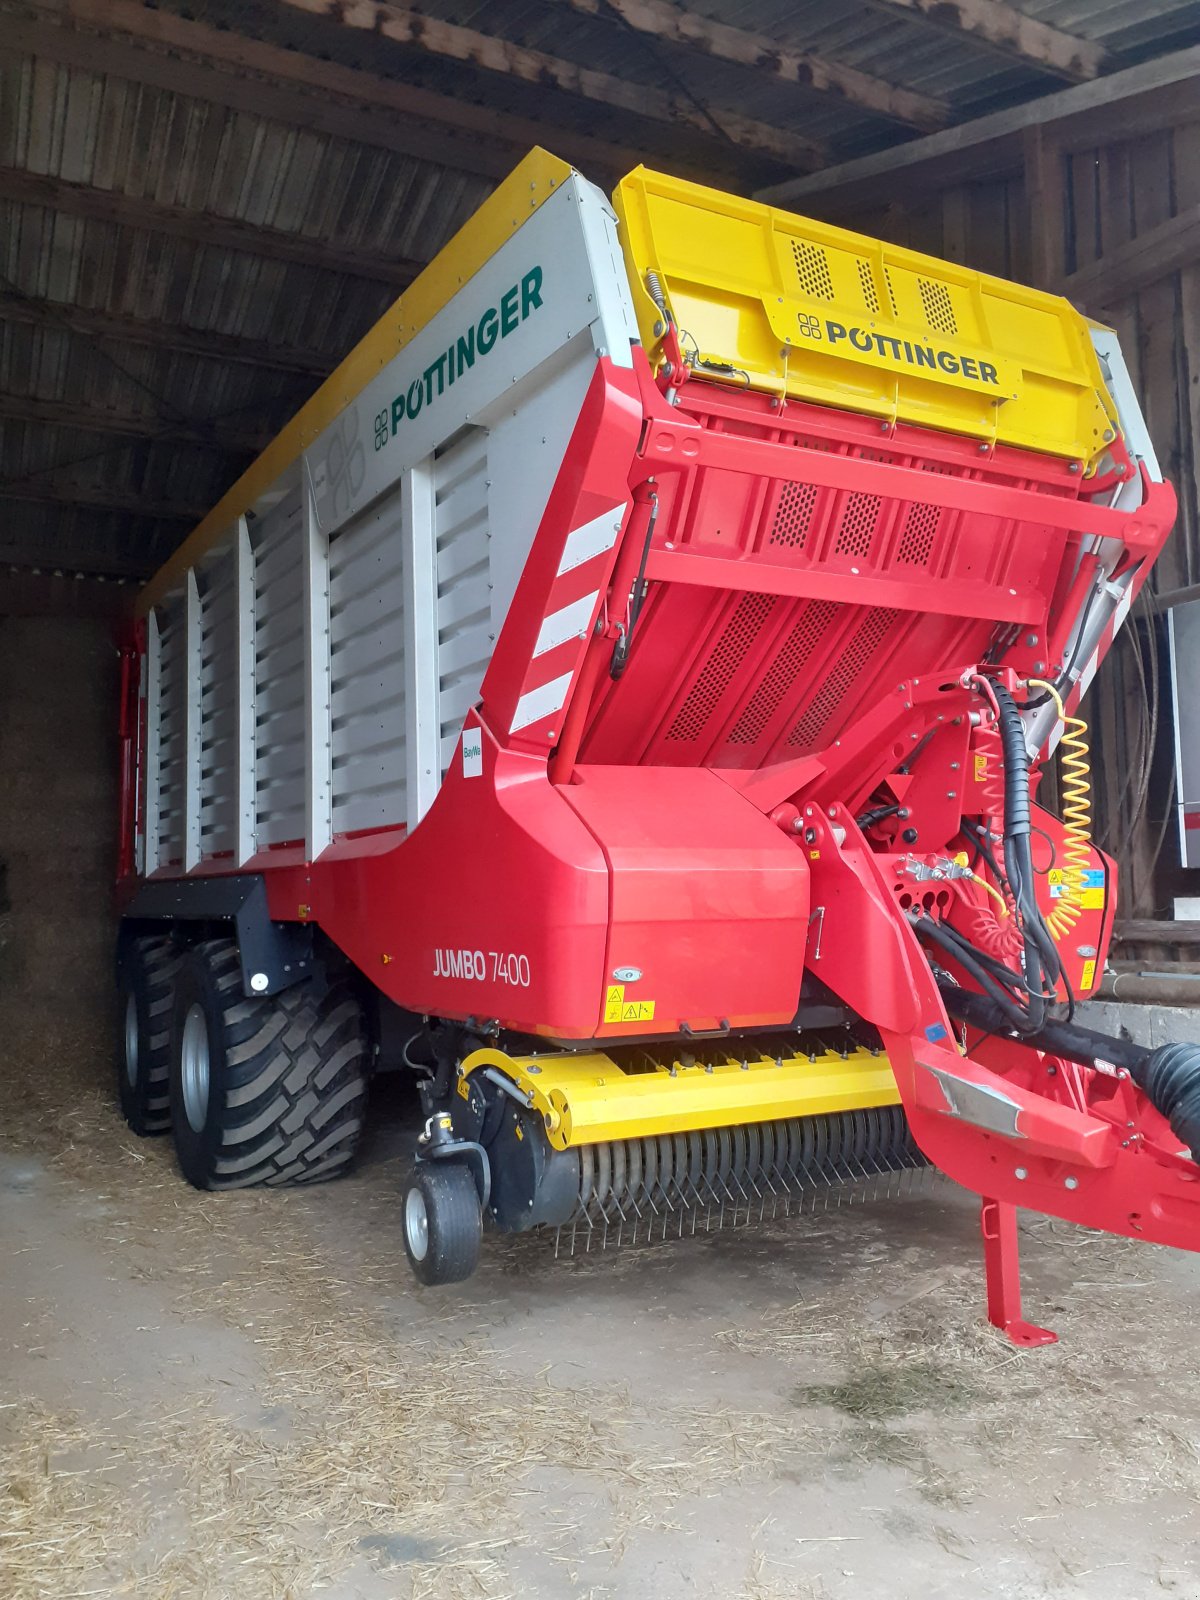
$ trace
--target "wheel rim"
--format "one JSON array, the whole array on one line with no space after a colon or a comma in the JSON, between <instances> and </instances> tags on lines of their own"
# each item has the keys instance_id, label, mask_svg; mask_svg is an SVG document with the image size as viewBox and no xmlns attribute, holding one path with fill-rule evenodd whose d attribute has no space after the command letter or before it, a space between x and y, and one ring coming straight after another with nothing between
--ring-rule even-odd
<instances>
[{"instance_id":1,"label":"wheel rim","mask_svg":"<svg viewBox=\"0 0 1200 1600\"><path fill-rule=\"evenodd\" d=\"M125 1070L128 1083L131 1088L136 1086L139 1063L139 1033L136 997L131 993L127 999L124 1027Z\"/></svg>"},{"instance_id":2,"label":"wheel rim","mask_svg":"<svg viewBox=\"0 0 1200 1600\"><path fill-rule=\"evenodd\" d=\"M424 1260L428 1252L429 1242L428 1214L424 1197L419 1187L413 1186L408 1192L405 1203L405 1211L404 1215L406 1238L411 1255L418 1261Z\"/></svg>"},{"instance_id":3,"label":"wheel rim","mask_svg":"<svg viewBox=\"0 0 1200 1600\"><path fill-rule=\"evenodd\" d=\"M183 1104L188 1123L196 1133L202 1132L206 1121L209 1098L210 1072L210 1051L206 1018L202 1006L195 1002L185 1016L181 1048L181 1072Z\"/></svg>"}]
</instances>

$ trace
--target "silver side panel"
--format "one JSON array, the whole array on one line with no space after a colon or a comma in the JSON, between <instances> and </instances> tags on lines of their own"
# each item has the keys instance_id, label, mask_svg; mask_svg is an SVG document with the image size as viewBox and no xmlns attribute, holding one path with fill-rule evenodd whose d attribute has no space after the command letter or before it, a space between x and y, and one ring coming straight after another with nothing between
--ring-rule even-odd
<instances>
[{"instance_id":1,"label":"silver side panel","mask_svg":"<svg viewBox=\"0 0 1200 1600\"><path fill-rule=\"evenodd\" d=\"M336 534L329 545L329 583L332 782L332 828L335 833L400 824L406 820L406 790L404 605L399 491L394 491Z\"/></svg>"},{"instance_id":2,"label":"silver side panel","mask_svg":"<svg viewBox=\"0 0 1200 1600\"><path fill-rule=\"evenodd\" d=\"M148 860L156 866L182 866L184 851L184 790L186 719L185 688L186 670L185 647L186 622L184 598L180 598L159 609L158 734L156 851Z\"/></svg>"},{"instance_id":3,"label":"silver side panel","mask_svg":"<svg viewBox=\"0 0 1200 1600\"><path fill-rule=\"evenodd\" d=\"M237 671L231 669L236 648L238 623L236 581L231 551L206 566L200 610L200 718L201 722L200 763L199 853L205 855L235 850L237 830L235 767L237 752Z\"/></svg>"},{"instance_id":4,"label":"silver side panel","mask_svg":"<svg viewBox=\"0 0 1200 1600\"><path fill-rule=\"evenodd\" d=\"M545 202L346 407L151 618L152 659L147 662L148 725L157 757L147 771L147 867L190 867L216 854L242 865L268 846L301 841L312 860L339 834L367 829L417 825L436 797L481 684L601 354L626 367L637 329L612 213L600 192L575 176Z\"/></svg>"},{"instance_id":5,"label":"silver side panel","mask_svg":"<svg viewBox=\"0 0 1200 1600\"><path fill-rule=\"evenodd\" d=\"M1123 548L1119 540L1097 537L1085 542L1084 553L1099 555L1100 569L1090 603L1083 608L1067 649L1067 659L1074 663L1064 694L1064 700L1078 684L1080 697L1087 692L1100 664L1100 645L1111 625L1113 636L1125 622L1131 607L1133 568L1114 581L1111 577ZM1110 395L1115 403L1125 445L1134 463L1144 465L1151 482L1162 482L1162 475L1116 333L1112 329L1092 327L1091 336ZM1053 751L1063 731L1053 704L1049 704L1025 716L1027 748L1033 756L1045 745ZM1135 511L1142 502L1144 488L1139 474L1123 483L1116 491L1110 504L1123 511ZM1060 663L1050 664L1051 677Z\"/></svg>"},{"instance_id":6,"label":"silver side panel","mask_svg":"<svg viewBox=\"0 0 1200 1600\"><path fill-rule=\"evenodd\" d=\"M1176 791L1175 795L1181 864L1186 867L1200 867L1200 694L1196 691L1200 681L1200 600L1169 609L1168 620L1176 758Z\"/></svg>"}]
</instances>

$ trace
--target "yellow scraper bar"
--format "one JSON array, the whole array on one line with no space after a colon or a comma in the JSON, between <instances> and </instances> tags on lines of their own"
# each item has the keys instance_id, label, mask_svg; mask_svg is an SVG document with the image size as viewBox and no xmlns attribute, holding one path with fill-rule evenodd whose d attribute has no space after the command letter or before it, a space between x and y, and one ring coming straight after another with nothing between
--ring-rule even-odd
<instances>
[{"instance_id":1,"label":"yellow scraper bar","mask_svg":"<svg viewBox=\"0 0 1200 1600\"><path fill-rule=\"evenodd\" d=\"M664 304L698 373L735 384L1078 460L1090 471L1119 426L1083 317L1064 299L640 167L621 182L614 197L643 342L657 370L663 360Z\"/></svg>"},{"instance_id":2,"label":"yellow scraper bar","mask_svg":"<svg viewBox=\"0 0 1200 1600\"><path fill-rule=\"evenodd\" d=\"M894 1105L901 1101L887 1056L863 1050L844 1056L832 1051L816 1056L736 1056L712 1065L688 1065L666 1059L647 1071L627 1072L606 1053L570 1053L515 1057L490 1047L474 1051L461 1065L463 1089L470 1074L489 1067L499 1070L522 1092L532 1110L541 1115L550 1144L557 1149L616 1140Z\"/></svg>"}]
</instances>

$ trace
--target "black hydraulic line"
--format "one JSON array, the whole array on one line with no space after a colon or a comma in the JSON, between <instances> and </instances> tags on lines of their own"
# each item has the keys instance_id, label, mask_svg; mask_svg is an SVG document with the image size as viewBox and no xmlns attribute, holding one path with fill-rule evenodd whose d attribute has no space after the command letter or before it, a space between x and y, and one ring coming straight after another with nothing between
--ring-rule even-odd
<instances>
[{"instance_id":1,"label":"black hydraulic line","mask_svg":"<svg viewBox=\"0 0 1200 1600\"><path fill-rule=\"evenodd\" d=\"M652 492L649 497L650 512L637 575L631 595L627 627L621 631L615 644L610 665L610 676L615 680L621 676L627 664L633 636L646 596L647 587L645 574L658 515L659 505L657 494Z\"/></svg>"},{"instance_id":2,"label":"black hydraulic line","mask_svg":"<svg viewBox=\"0 0 1200 1600\"><path fill-rule=\"evenodd\" d=\"M938 944L968 973L980 984L1003 1019L1001 1027L1015 1031L1022 1036L1029 1036L1034 1029L1028 1012L1007 994L977 959L973 952L952 936L944 924L922 914L913 920L916 931Z\"/></svg>"},{"instance_id":3,"label":"black hydraulic line","mask_svg":"<svg viewBox=\"0 0 1200 1600\"><path fill-rule=\"evenodd\" d=\"M1139 1074L1150 1053L1146 1047L1068 1022L1051 1019L1046 1021L1039 1030L1022 1034L1019 1042L1084 1065L1093 1066L1098 1059L1129 1071L1135 1082L1140 1082ZM941 983L939 988L946 1010L952 1017L993 1034L1007 1034L1011 1028L1005 1014L988 996L963 989L956 985ZM1147 1096L1154 1102L1154 1095L1146 1087Z\"/></svg>"},{"instance_id":4,"label":"black hydraulic line","mask_svg":"<svg viewBox=\"0 0 1200 1600\"><path fill-rule=\"evenodd\" d=\"M1004 857L1007 876L1020 914L1030 1026L1035 1031L1044 1021L1047 1001L1046 988L1052 986L1062 971L1054 943L1045 927L1035 898L1031 842L1030 764L1023 723L1015 702L1005 686L993 680L990 685L998 712L998 730L1002 746L1004 770Z\"/></svg>"},{"instance_id":5,"label":"black hydraulic line","mask_svg":"<svg viewBox=\"0 0 1200 1600\"><path fill-rule=\"evenodd\" d=\"M1051 1019L1035 1033L1025 1033L1019 1042L1091 1068L1100 1062L1125 1070L1167 1122L1175 1136L1200 1163L1200 1046L1187 1043L1171 1043L1152 1049L1069 1022ZM988 997L941 981L939 988L948 1015L994 1035L1011 1033L1005 1012Z\"/></svg>"}]
</instances>

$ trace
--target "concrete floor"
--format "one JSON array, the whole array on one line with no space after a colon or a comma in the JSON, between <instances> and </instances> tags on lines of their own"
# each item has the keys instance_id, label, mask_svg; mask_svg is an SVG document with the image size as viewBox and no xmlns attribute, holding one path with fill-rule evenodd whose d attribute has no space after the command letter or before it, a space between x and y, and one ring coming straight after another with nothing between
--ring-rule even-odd
<instances>
[{"instance_id":1,"label":"concrete floor","mask_svg":"<svg viewBox=\"0 0 1200 1600\"><path fill-rule=\"evenodd\" d=\"M378 1083L369 1140L355 1175L318 1191L199 1195L177 1178L168 1141L135 1141L111 1107L109 1052L97 1024L0 1014L5 1041L0 1169L0 1451L0 1593L14 1600L107 1596L385 1600L478 1596L860 1600L862 1596L1119 1598L1200 1594L1200 1384L1193 1349L1200 1262L1032 1219L1025 1233L1027 1308L1062 1333L1058 1348L1018 1353L982 1322L974 1211L968 1198L944 1184L907 1198L670 1244L555 1262L543 1243L492 1240L477 1278L455 1290L419 1291L404 1266L397 1208L414 1108L395 1079Z\"/></svg>"}]
</instances>

